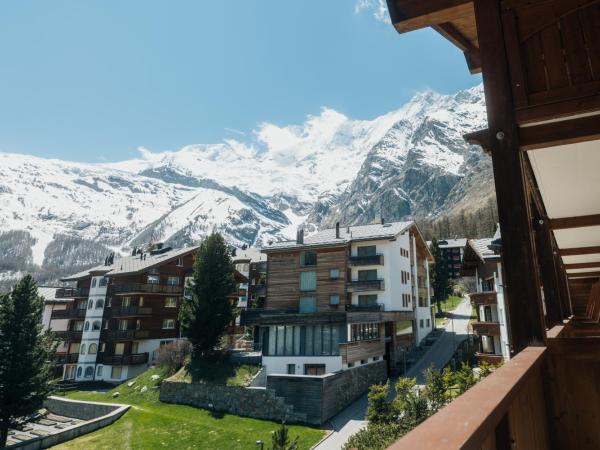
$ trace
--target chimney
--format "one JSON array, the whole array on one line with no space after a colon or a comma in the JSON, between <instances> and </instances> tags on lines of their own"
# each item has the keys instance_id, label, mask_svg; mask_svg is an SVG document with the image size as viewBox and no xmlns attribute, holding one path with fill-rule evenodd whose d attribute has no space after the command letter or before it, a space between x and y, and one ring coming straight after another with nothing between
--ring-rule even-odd
<instances>
[{"instance_id":1,"label":"chimney","mask_svg":"<svg viewBox=\"0 0 600 450\"><path fill-rule=\"evenodd\" d=\"M385 220L383 216L381 216L381 221L380 219L381 225L385 224Z\"/></svg>"},{"instance_id":2,"label":"chimney","mask_svg":"<svg viewBox=\"0 0 600 450\"><path fill-rule=\"evenodd\" d=\"M336 235L336 239L339 239L340 237L340 223L338 222L336 222L335 229Z\"/></svg>"},{"instance_id":3,"label":"chimney","mask_svg":"<svg viewBox=\"0 0 600 450\"><path fill-rule=\"evenodd\" d=\"M299 244L304 244L304 231L305 230L301 229L297 231L297 236L296 243Z\"/></svg>"}]
</instances>

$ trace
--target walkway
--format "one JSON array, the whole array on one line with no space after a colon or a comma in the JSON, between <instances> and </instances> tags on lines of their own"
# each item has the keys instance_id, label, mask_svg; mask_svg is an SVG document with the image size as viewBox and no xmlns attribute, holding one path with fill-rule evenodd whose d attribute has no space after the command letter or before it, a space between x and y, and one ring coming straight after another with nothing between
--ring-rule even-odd
<instances>
[{"instance_id":1,"label":"walkway","mask_svg":"<svg viewBox=\"0 0 600 450\"><path fill-rule=\"evenodd\" d=\"M417 378L417 383L424 384L423 371L432 365L440 370L449 360L460 342L468 337L468 325L471 313L471 306L467 298L463 300L452 313L451 320L446 324L445 329L435 343L419 361L408 371L407 376ZM329 425L332 432L328 437L315 447L315 450L340 450L349 438L358 431L366 426L365 416L367 408L367 394L364 394L329 421Z\"/></svg>"}]
</instances>

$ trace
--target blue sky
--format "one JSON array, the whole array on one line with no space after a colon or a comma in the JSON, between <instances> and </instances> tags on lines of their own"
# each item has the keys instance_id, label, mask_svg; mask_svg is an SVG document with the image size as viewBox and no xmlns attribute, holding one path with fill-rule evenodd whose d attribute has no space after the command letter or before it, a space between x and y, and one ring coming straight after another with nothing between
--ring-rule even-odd
<instances>
[{"instance_id":1,"label":"blue sky","mask_svg":"<svg viewBox=\"0 0 600 450\"><path fill-rule=\"evenodd\" d=\"M399 107L417 91L430 88L446 94L480 83L480 77L469 75L462 54L439 35L427 30L401 35L379 18L378 0L192 0L188 1L118 0L21 0L3 3L0 18L0 151L32 154L47 157L90 162L124 160L135 156L140 145L153 151L174 150L188 144L218 142L226 138L240 138L239 132L250 134L262 121L283 125L303 122L308 114L317 114L327 106L356 119L368 119Z\"/></svg>"}]
</instances>

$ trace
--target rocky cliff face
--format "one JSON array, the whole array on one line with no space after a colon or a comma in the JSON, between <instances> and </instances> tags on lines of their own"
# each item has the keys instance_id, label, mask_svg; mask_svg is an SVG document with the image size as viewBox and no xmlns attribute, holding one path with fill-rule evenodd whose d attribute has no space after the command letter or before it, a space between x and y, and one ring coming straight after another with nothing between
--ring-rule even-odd
<instances>
[{"instance_id":1,"label":"rocky cliff face","mask_svg":"<svg viewBox=\"0 0 600 450\"><path fill-rule=\"evenodd\" d=\"M299 225L312 230L339 222L343 224L368 223L383 216L388 220L435 218L448 213L453 214L482 205L494 195L490 162L480 149L465 144L462 134L485 127L485 109L481 86L451 95L442 95L431 92L420 93L402 108L368 121L352 120L332 110L324 109L319 116L309 117L304 124L284 127L263 123L251 138L241 141L229 140L219 144L189 146L174 152L153 153L142 149L139 159L110 164L86 164L0 153L0 250L0 289L23 271L35 271L44 282L102 260L109 251L128 252L131 247L152 240L183 246L197 242L213 230L220 231L232 245L261 245L270 240L293 238Z\"/></svg>"}]
</instances>

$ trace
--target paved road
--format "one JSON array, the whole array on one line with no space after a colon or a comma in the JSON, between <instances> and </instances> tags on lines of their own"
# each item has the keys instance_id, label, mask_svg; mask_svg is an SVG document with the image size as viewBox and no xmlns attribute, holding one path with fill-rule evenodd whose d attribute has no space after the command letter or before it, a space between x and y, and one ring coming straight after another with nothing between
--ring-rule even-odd
<instances>
[{"instance_id":1,"label":"paved road","mask_svg":"<svg viewBox=\"0 0 600 450\"><path fill-rule=\"evenodd\" d=\"M410 377L416 377L419 384L424 384L422 372L432 365L440 370L450 359L458 344L468 336L468 324L471 312L471 305L465 298L452 313L453 320L449 321L444 332L440 336L436 342L420 360L406 373ZM326 439L316 446L314 450L339 450L353 434L366 426L365 416L368 402L366 393L351 404L331 420L329 425L332 432ZM392 379L391 386L396 383Z\"/></svg>"}]
</instances>

